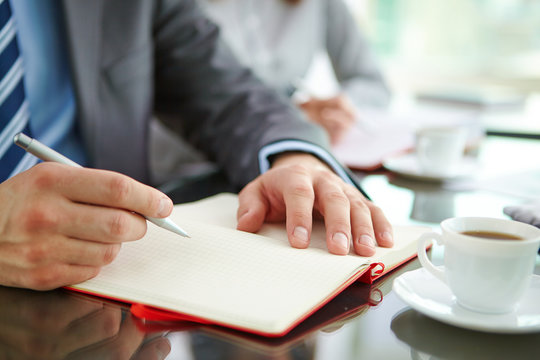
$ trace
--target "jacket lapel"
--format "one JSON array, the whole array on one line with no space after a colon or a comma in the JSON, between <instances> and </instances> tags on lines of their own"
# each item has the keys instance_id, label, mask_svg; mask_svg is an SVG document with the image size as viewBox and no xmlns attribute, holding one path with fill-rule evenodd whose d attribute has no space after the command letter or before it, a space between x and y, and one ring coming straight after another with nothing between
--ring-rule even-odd
<instances>
[{"instance_id":1,"label":"jacket lapel","mask_svg":"<svg viewBox=\"0 0 540 360\"><path fill-rule=\"evenodd\" d=\"M67 39L70 51L70 57L72 69L72 78L77 96L78 116L82 127L85 143L88 148L87 154L93 154L98 140L94 133L96 128L100 128L94 123L100 119L99 108L97 100L101 49L101 39L103 0L63 0L63 5L66 22ZM93 126L89 125L94 122Z\"/></svg>"}]
</instances>

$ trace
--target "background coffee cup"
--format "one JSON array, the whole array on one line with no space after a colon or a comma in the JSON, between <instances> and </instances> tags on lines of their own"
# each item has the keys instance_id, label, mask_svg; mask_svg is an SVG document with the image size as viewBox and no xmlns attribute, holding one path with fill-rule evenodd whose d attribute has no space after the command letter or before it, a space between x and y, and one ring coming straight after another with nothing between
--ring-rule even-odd
<instances>
[{"instance_id":1,"label":"background coffee cup","mask_svg":"<svg viewBox=\"0 0 540 360\"><path fill-rule=\"evenodd\" d=\"M418 245L418 256L423 267L437 278L447 284L456 298L458 304L473 311L488 313L504 313L513 311L529 285L534 269L537 251L540 245L540 229L530 225L511 220L476 217L449 218L441 223L442 235L438 233L428 233L421 236ZM440 245L444 245L444 268L437 268L428 259L425 249L427 242L435 239ZM500 239L490 239L463 234L470 231L477 232L489 232L514 235L520 240Z\"/></svg>"},{"instance_id":2,"label":"background coffee cup","mask_svg":"<svg viewBox=\"0 0 540 360\"><path fill-rule=\"evenodd\" d=\"M429 127L418 129L416 133L416 150L417 160L420 168L425 174L442 175L450 175L454 173L460 164L464 154L467 137L467 129L461 126L443 126L439 127Z\"/></svg>"}]
</instances>

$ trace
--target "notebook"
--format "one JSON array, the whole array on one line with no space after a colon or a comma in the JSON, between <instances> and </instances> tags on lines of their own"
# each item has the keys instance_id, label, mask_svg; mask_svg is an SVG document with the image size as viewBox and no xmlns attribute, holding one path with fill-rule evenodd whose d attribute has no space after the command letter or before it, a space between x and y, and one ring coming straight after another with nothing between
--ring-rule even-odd
<instances>
[{"instance_id":1,"label":"notebook","mask_svg":"<svg viewBox=\"0 0 540 360\"><path fill-rule=\"evenodd\" d=\"M175 206L171 218L190 234L191 238L182 237L149 223L147 234L140 240L124 244L116 259L108 265L95 278L67 288L82 292L132 304L131 309L133 314L147 320L188 321L224 326L265 336L283 336L338 294L349 285L359 279L369 283L416 255L416 245L419 235L431 229L426 227L406 226L394 226L395 245L392 249L379 248L373 257L362 257L351 253L345 257L327 253L323 223L314 223L311 244L308 249L296 249L289 246L284 224L265 224L258 234L236 231L237 195L221 194L199 201Z\"/></svg>"}]
</instances>

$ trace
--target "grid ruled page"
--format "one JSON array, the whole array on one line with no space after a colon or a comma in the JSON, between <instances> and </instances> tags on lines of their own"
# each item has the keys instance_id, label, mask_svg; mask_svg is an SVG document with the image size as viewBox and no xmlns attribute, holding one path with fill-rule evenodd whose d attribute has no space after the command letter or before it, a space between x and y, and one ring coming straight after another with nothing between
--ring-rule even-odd
<instances>
[{"instance_id":1,"label":"grid ruled page","mask_svg":"<svg viewBox=\"0 0 540 360\"><path fill-rule=\"evenodd\" d=\"M373 259L356 256L337 256L328 253L324 245L324 228L314 230L312 241L316 244L308 249L293 249L288 243L283 225L266 225L265 233L271 237L237 231L227 225L231 218L234 223L235 207L231 214L230 208L237 198L218 198L198 205L198 209L182 206L186 211L176 209L172 217L192 238L184 238L149 223L147 235L141 240L124 244L118 256L113 263L103 268L99 276L74 287L84 290L137 303L147 304L211 320L218 323L264 332L277 333L286 329L296 320L302 317L324 301L357 272L369 264ZM218 226L195 220L203 213L211 223L214 211Z\"/></svg>"}]
</instances>

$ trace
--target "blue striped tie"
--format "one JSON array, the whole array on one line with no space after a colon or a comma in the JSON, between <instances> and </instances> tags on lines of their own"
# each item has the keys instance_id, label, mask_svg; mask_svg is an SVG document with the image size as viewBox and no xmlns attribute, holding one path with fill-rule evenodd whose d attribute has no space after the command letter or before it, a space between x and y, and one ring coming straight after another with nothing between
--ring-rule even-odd
<instances>
[{"instance_id":1,"label":"blue striped tie","mask_svg":"<svg viewBox=\"0 0 540 360\"><path fill-rule=\"evenodd\" d=\"M30 136L28 104L26 100L23 79L24 74L23 65L18 46L15 25L8 0L0 0L0 183L13 175L32 167L38 160L13 144L13 138L16 133L23 132Z\"/></svg>"}]
</instances>

